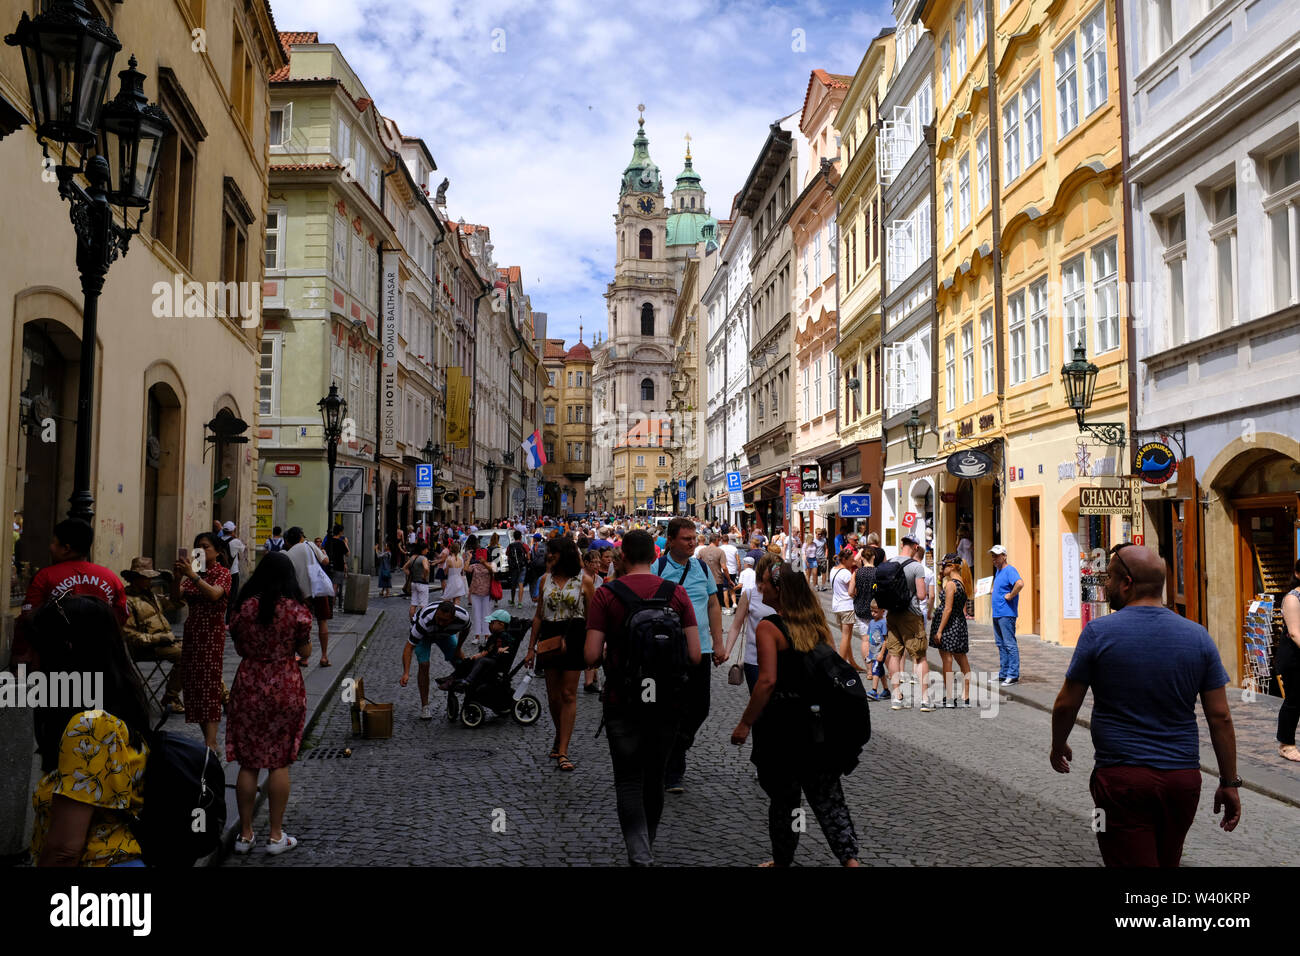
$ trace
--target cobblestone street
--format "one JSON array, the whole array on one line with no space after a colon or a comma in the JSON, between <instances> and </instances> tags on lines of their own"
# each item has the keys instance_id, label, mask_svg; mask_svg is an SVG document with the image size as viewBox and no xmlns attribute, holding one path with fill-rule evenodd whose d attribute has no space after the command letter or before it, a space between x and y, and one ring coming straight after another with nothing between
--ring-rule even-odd
<instances>
[{"instance_id":1,"label":"cobblestone street","mask_svg":"<svg viewBox=\"0 0 1300 956\"><path fill-rule=\"evenodd\" d=\"M543 702L543 717L529 728L498 717L473 730L446 721L445 696L433 690L435 720L422 722L414 673L407 688L397 686L407 628L405 608L396 598L378 603L388 612L347 673L364 678L368 698L396 703L393 739L365 740L351 736L349 708L339 697L327 705L293 769L293 790L284 826L302 842L290 856L275 862L260 848L248 857L229 857L227 866L410 865L624 865L626 858L618 826L606 738L594 738L601 712L596 696L579 692L577 725L570 754L578 769L560 774L545 757L552 738L542 681L531 686ZM1006 700L978 709L925 713L873 705L873 735L856 772L843 781L866 863L890 866L961 865L1098 866L1100 861L1091 829L1092 802L1087 787L1093 752L1086 728L1076 727L1071 739L1075 771L1064 777L1048 768L1049 714ZM748 745L740 755L727 739L748 699L744 687L728 686L723 667L714 672L712 711L690 752L685 794L668 796L655 854L663 865L753 865L770 858L766 827L767 802L753 775ZM1300 840L1300 822L1293 807L1245 790L1243 822L1232 835L1219 830L1212 809L1214 781L1208 776L1183 860L1186 866L1290 864ZM834 861L811 814L795 862L805 865L831 865ZM263 841L268 827L264 804L254 825ZM447 669L435 658L434 677Z\"/></svg>"}]
</instances>

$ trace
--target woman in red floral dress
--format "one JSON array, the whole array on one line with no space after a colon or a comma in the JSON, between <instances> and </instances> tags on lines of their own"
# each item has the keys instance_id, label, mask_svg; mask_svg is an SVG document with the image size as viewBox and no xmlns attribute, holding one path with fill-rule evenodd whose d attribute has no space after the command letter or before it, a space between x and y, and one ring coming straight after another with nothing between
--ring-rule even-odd
<instances>
[{"instance_id":1,"label":"woman in red floral dress","mask_svg":"<svg viewBox=\"0 0 1300 956\"><path fill-rule=\"evenodd\" d=\"M236 792L241 828L234 850L242 854L251 851L255 838L252 826L259 770L266 768L270 823L267 852L276 854L295 847L298 841L281 830L290 789L289 765L296 759L304 730L306 714L305 685L295 655L309 656L313 616L300 591L292 559L275 551L264 556L238 598L231 625L232 640L242 660L231 691L226 732L226 759L240 763Z\"/></svg>"},{"instance_id":2,"label":"woman in red floral dress","mask_svg":"<svg viewBox=\"0 0 1300 956\"><path fill-rule=\"evenodd\" d=\"M203 553L203 562L176 561L172 598L189 604L189 612L185 621L182 649L183 687L186 723L201 723L207 746L215 752L218 747L218 733L222 704L222 667L226 633L225 615L232 585L229 554L224 544L213 532L202 532L194 538L193 548Z\"/></svg>"}]
</instances>

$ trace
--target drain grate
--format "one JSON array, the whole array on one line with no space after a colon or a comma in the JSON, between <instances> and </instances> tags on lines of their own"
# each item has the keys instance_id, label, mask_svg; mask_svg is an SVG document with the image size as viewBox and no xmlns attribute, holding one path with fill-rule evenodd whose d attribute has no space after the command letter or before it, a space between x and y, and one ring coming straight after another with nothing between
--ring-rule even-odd
<instances>
[{"instance_id":1,"label":"drain grate","mask_svg":"<svg viewBox=\"0 0 1300 956\"><path fill-rule=\"evenodd\" d=\"M433 752L429 755L431 760L464 761L482 760L495 756L495 751L489 749L467 748L465 749L443 750Z\"/></svg>"},{"instance_id":2,"label":"drain grate","mask_svg":"<svg viewBox=\"0 0 1300 956\"><path fill-rule=\"evenodd\" d=\"M334 747L315 747L301 754L302 759L324 759L343 758L351 755L345 752L346 748Z\"/></svg>"}]
</instances>

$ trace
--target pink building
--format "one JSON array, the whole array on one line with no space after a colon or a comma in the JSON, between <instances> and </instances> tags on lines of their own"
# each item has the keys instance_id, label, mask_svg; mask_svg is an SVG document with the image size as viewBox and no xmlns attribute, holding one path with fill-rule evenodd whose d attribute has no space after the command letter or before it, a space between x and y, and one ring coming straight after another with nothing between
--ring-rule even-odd
<instances>
[{"instance_id":1,"label":"pink building","mask_svg":"<svg viewBox=\"0 0 1300 956\"><path fill-rule=\"evenodd\" d=\"M800 129L810 145L810 158L798 197L789 214L795 260L793 362L795 370L795 423L792 467L797 475L802 465L817 466L818 459L838 447L837 420L837 371L834 350L837 341L838 313L836 273L837 253L835 188L839 180L839 132L832 123L853 78L815 69L811 74L800 119ZM818 510L793 513L791 527L807 533L825 522Z\"/></svg>"}]
</instances>

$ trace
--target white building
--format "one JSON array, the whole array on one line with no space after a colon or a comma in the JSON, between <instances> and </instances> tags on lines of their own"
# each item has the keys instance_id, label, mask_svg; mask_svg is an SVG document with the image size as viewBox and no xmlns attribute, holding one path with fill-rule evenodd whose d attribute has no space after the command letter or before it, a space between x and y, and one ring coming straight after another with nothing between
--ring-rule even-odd
<instances>
[{"instance_id":1,"label":"white building","mask_svg":"<svg viewBox=\"0 0 1300 956\"><path fill-rule=\"evenodd\" d=\"M731 520L731 511L727 504L726 475L734 456L743 476L746 468L744 445L748 433L747 390L750 381L749 336L752 240L750 219L733 212L732 225L725 243L714 255L719 257L718 269L701 297L707 319L706 369L705 376L706 440L704 472L708 516Z\"/></svg>"},{"instance_id":2,"label":"white building","mask_svg":"<svg viewBox=\"0 0 1300 956\"><path fill-rule=\"evenodd\" d=\"M1207 624L1235 681L1247 677L1242 636L1245 611L1257 592L1284 589L1296 554L1296 517L1300 494L1300 27L1294 3L1283 0L1124 0L1125 66L1129 77L1128 136L1137 421L1140 443L1162 436L1185 461L1174 479L1147 488L1147 535L1171 565L1169 603L1187 616Z\"/></svg>"}]
</instances>

